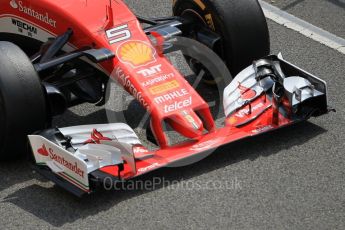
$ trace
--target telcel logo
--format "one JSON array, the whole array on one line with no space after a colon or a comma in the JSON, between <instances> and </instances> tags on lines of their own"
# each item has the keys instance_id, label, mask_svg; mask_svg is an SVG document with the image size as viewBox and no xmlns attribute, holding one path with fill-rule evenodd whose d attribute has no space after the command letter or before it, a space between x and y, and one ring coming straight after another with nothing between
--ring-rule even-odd
<instances>
[{"instance_id":1,"label":"telcel logo","mask_svg":"<svg viewBox=\"0 0 345 230\"><path fill-rule=\"evenodd\" d=\"M17 9L18 8L18 4L17 4L16 0L11 0L10 3L11 7L15 9Z\"/></svg>"},{"instance_id":2,"label":"telcel logo","mask_svg":"<svg viewBox=\"0 0 345 230\"><path fill-rule=\"evenodd\" d=\"M189 98L183 101L181 101L177 102L177 100L174 104L166 105L164 107L164 112L166 113L173 112L177 110L180 110L189 106L192 105L192 97L189 97Z\"/></svg>"}]
</instances>

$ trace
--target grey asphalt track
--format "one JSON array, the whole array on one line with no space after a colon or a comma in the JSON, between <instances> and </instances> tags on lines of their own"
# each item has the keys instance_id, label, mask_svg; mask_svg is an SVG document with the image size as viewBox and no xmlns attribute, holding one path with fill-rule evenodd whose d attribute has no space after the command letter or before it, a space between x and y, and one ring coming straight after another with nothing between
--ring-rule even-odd
<instances>
[{"instance_id":1,"label":"grey asphalt track","mask_svg":"<svg viewBox=\"0 0 345 230\"><path fill-rule=\"evenodd\" d=\"M274 6L278 7L283 10L300 18L314 25L324 29L336 35L345 38L345 25L344 27L345 19L345 0L263 0Z\"/></svg>"},{"instance_id":2,"label":"grey asphalt track","mask_svg":"<svg viewBox=\"0 0 345 230\"><path fill-rule=\"evenodd\" d=\"M329 103L338 110L326 116L244 142L237 143L216 151L213 155L195 164L181 168L169 168L160 170L141 179L145 180L154 177L164 178L166 184L179 181L171 186L160 185L153 189L131 191L101 192L81 200L74 197L34 173L23 159L16 162L0 163L0 229L23 228L35 229L40 228L121 229L284 229L345 229L345 134L343 126L345 122L345 56L337 52L273 22L268 21L271 37L272 53L282 52L286 59L313 73L327 81L329 86ZM287 7L289 2L293 5L287 11L345 39L344 14L345 10L340 0L318 1L280 1L276 0L275 4L281 8ZM85 105L76 107L67 112L56 124L67 125L82 123L96 123L105 121L105 113L100 109L96 110ZM162 16L170 14L170 0L158 0L148 1L126 0L137 12L147 16L152 15ZM202 184L211 180L228 186L215 189L191 189L190 184ZM304 4L302 13L298 10L299 4ZM337 14L332 17L322 12ZM320 16L328 19L320 21Z\"/></svg>"}]
</instances>

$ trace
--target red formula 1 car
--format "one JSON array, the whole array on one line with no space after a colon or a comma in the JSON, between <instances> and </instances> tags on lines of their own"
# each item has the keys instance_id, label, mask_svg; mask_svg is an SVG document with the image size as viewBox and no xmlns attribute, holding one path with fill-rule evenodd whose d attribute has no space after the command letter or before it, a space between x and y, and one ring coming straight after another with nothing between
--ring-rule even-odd
<instances>
[{"instance_id":1,"label":"red formula 1 car","mask_svg":"<svg viewBox=\"0 0 345 230\"><path fill-rule=\"evenodd\" d=\"M290 125L328 112L326 82L285 61L281 55L269 56L269 37L267 25L261 8L257 0L173 0L173 16L160 18L145 18L134 14L122 0L0 0L0 149L1 158L12 158L27 151L27 134L32 148L35 169L43 175L78 196L90 193L106 181L122 182L159 168L200 156L228 143ZM147 129L148 139L157 146L153 149L143 144L129 124L119 123L97 124L63 128L50 128L52 117L62 114L71 106L87 102L98 106L103 104L109 79L117 80L150 114L150 123ZM216 85L223 95L219 101L223 111L221 122L216 122L208 103L167 56L174 51L181 51L185 61L195 73L203 72L201 84ZM173 131L183 138L179 143L172 143L166 130ZM235 76L232 81L228 81L231 75Z\"/></svg>"}]
</instances>

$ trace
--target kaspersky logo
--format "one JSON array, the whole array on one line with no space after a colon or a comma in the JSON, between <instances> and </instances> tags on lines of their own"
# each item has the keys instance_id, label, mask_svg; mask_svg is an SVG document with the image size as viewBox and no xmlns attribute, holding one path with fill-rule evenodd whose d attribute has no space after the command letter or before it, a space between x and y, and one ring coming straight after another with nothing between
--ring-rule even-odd
<instances>
[{"instance_id":1,"label":"kaspersky logo","mask_svg":"<svg viewBox=\"0 0 345 230\"><path fill-rule=\"evenodd\" d=\"M17 4L16 0L11 0L10 3L11 7L15 9L17 9L18 8L18 4Z\"/></svg>"},{"instance_id":2,"label":"kaspersky logo","mask_svg":"<svg viewBox=\"0 0 345 230\"><path fill-rule=\"evenodd\" d=\"M24 2L23 1L11 0L10 3L11 7L15 9L17 9L21 12L25 13L27 15L43 22L51 26L56 28L56 20L52 19L49 15L48 12L43 13L36 10L30 7L26 6Z\"/></svg>"}]
</instances>

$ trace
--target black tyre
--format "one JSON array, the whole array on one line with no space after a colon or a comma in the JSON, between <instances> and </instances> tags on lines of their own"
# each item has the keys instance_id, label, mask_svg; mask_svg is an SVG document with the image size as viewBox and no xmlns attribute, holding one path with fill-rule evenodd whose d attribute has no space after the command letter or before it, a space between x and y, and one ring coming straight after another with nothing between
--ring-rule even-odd
<instances>
[{"instance_id":1,"label":"black tyre","mask_svg":"<svg viewBox=\"0 0 345 230\"><path fill-rule=\"evenodd\" d=\"M40 82L38 75L29 59L23 51L17 46L12 43L0 41L0 159L12 159L21 155L27 151L27 135L41 129L45 128L47 119L45 94Z\"/></svg>"},{"instance_id":2,"label":"black tyre","mask_svg":"<svg viewBox=\"0 0 345 230\"><path fill-rule=\"evenodd\" d=\"M175 0L173 4L173 11L175 16L180 16L194 21L194 23L201 23L207 26L221 36L222 40L220 46L215 50L218 54L226 63L233 76L249 65L255 60L267 56L270 52L270 43L267 23L261 7L257 0Z\"/></svg>"}]
</instances>

